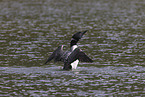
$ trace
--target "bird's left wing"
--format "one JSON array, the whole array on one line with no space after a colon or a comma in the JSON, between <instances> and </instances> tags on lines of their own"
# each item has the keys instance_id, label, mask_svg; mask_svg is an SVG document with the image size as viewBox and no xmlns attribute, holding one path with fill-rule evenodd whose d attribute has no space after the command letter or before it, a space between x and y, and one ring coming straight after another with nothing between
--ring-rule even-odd
<instances>
[{"instance_id":1,"label":"bird's left wing","mask_svg":"<svg viewBox=\"0 0 145 97\"><path fill-rule=\"evenodd\" d=\"M69 56L67 62L69 64L73 62L78 59L79 61L84 62L93 62L93 60L87 56L83 51L82 53L82 50L78 48L76 48Z\"/></svg>"}]
</instances>

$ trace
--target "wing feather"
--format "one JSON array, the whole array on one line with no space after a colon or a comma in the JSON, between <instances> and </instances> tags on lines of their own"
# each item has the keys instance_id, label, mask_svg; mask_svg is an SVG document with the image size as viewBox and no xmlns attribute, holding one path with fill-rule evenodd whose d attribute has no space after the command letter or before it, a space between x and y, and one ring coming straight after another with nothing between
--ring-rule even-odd
<instances>
[{"instance_id":1,"label":"wing feather","mask_svg":"<svg viewBox=\"0 0 145 97\"><path fill-rule=\"evenodd\" d=\"M88 57L84 52L80 51L79 54L79 58L78 59L82 62L93 62L93 60Z\"/></svg>"},{"instance_id":2,"label":"wing feather","mask_svg":"<svg viewBox=\"0 0 145 97\"><path fill-rule=\"evenodd\" d=\"M62 47L64 46L59 46L50 56L44 64L45 64L53 59L54 59L55 62L59 61L61 56L63 52Z\"/></svg>"},{"instance_id":3,"label":"wing feather","mask_svg":"<svg viewBox=\"0 0 145 97\"><path fill-rule=\"evenodd\" d=\"M69 64L73 62L78 59L79 61L84 62L93 62L93 60L91 59L83 52L78 48L76 48L69 56L67 62Z\"/></svg>"}]
</instances>

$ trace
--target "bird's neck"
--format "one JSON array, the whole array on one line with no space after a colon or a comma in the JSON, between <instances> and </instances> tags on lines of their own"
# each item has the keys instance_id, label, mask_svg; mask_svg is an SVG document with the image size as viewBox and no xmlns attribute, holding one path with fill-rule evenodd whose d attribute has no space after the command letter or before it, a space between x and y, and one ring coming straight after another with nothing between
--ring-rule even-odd
<instances>
[{"instance_id":1,"label":"bird's neck","mask_svg":"<svg viewBox=\"0 0 145 97\"><path fill-rule=\"evenodd\" d=\"M73 47L71 46L77 45L77 43L79 40L72 38L71 40L70 47Z\"/></svg>"}]
</instances>

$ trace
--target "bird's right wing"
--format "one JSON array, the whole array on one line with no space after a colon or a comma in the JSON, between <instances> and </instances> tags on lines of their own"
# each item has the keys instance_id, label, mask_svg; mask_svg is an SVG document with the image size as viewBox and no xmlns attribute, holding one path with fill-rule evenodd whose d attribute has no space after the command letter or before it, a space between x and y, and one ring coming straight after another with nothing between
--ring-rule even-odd
<instances>
[{"instance_id":1,"label":"bird's right wing","mask_svg":"<svg viewBox=\"0 0 145 97\"><path fill-rule=\"evenodd\" d=\"M44 64L45 64L53 59L54 59L55 62L59 60L60 57L63 52L62 47L63 49L63 46L59 46L50 56Z\"/></svg>"}]
</instances>

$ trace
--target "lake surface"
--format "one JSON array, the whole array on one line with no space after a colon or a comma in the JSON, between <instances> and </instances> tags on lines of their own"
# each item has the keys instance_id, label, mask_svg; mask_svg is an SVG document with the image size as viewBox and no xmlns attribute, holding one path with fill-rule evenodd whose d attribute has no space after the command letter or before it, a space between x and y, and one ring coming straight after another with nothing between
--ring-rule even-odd
<instances>
[{"instance_id":1,"label":"lake surface","mask_svg":"<svg viewBox=\"0 0 145 97\"><path fill-rule=\"evenodd\" d=\"M145 96L145 1L143 0L79 0L15 0L1 0L0 3L0 67L0 96L4 97L7 96L26 96L37 97L42 96L46 97L51 96L89 96L93 97L95 96L99 97L106 96L116 96L120 97L127 96ZM65 45L64 50L69 49L70 41L73 34L79 31L82 31L89 30L78 43L79 48L95 61L92 63L86 63L80 62L78 67L76 70L66 71L62 70L63 64L61 63L53 63L53 60L44 66L44 63L52 52L60 45Z\"/></svg>"}]
</instances>

